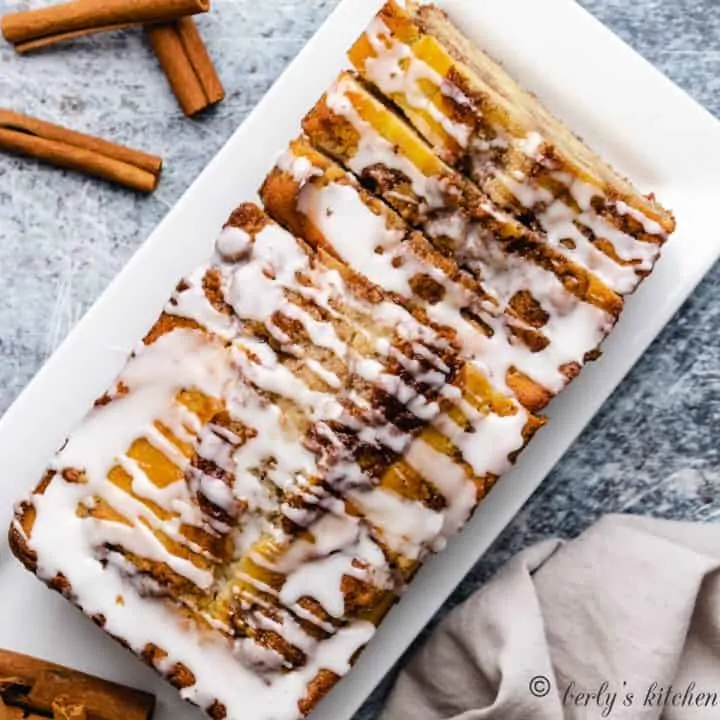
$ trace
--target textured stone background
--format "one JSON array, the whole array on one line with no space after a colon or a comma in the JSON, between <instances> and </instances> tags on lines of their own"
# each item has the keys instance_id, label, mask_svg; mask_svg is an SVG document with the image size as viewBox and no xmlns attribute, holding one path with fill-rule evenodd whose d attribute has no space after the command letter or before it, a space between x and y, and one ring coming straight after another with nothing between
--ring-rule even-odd
<instances>
[{"instance_id":1,"label":"textured stone background","mask_svg":"<svg viewBox=\"0 0 720 720\"><path fill-rule=\"evenodd\" d=\"M85 40L23 59L16 58L9 46L0 43L0 104L159 153L167 160L160 190L148 199L90 180L0 155L0 412L4 411L52 351L335 6L337 0L216 0L215 12L199 22L228 89L228 100L201 121L186 121L181 115L140 33L128 32ZM575 536L605 512L626 511L674 518L712 520L720 515L720 442L720 269L716 267L523 511L453 595L448 608L473 592L513 553L545 536ZM720 114L720 4L715 0L583 0L585 6L714 113ZM358 715L367 720L375 716L391 677ZM0 14L29 3L0 1Z\"/></svg>"}]
</instances>

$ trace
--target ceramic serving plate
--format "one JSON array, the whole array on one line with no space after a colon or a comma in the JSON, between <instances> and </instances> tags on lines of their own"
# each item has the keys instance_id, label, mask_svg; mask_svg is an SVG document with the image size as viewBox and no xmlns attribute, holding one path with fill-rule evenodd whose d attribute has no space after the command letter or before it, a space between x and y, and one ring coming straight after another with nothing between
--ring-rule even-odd
<instances>
[{"instance_id":1,"label":"ceramic serving plate","mask_svg":"<svg viewBox=\"0 0 720 720\"><path fill-rule=\"evenodd\" d=\"M586 369L581 378L551 407L550 415L559 417L533 441L514 471L500 482L466 529L443 554L430 561L388 618L353 672L317 711L315 720L347 720L482 554L503 530L720 255L720 235L715 215L720 198L720 124L571 0L445 0L440 2L468 35L506 64L507 68L575 130L643 189L655 191L664 204L675 211L679 227L654 275L631 301L600 362ZM343 0L333 15L192 186L0 421L0 528L9 524L13 502L27 494L40 476L49 457L120 370L129 352L156 318L180 276L206 259L222 224L236 203L255 198L257 187L288 140L297 134L300 120L345 63L344 53L380 6L382 0ZM198 718L198 711L186 705L158 677L20 567L4 543L0 545L0 646L53 659L155 692L159 697L158 720Z\"/></svg>"}]
</instances>

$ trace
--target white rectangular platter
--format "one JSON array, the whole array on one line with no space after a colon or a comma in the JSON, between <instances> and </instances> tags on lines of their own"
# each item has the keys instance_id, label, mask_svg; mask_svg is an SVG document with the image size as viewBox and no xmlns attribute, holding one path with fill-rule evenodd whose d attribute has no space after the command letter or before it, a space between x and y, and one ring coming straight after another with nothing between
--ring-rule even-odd
<instances>
[{"instance_id":1,"label":"white rectangular platter","mask_svg":"<svg viewBox=\"0 0 720 720\"><path fill-rule=\"evenodd\" d=\"M720 255L720 232L715 219L720 196L720 124L571 0L440 0L465 31L497 57L564 120L642 188L655 191L664 204L676 211L679 227L652 279L632 298L602 360L590 368L550 409L555 418L523 455L516 470L502 480L459 538L441 555L428 564L384 624L354 671L316 712L315 720L347 720L465 575L522 506ZM165 219L0 422L0 533L10 520L12 504L31 490L52 453L119 371L127 355L155 319L180 276L207 257L220 227L236 203L254 198L258 185L288 140L298 133L299 121L345 63L345 51L379 7L382 0L343 0L333 15ZM182 704L172 689L57 596L46 590L12 559L4 540L0 546L0 646L43 656L147 689L159 695L158 720L199 718L198 710Z\"/></svg>"}]
</instances>

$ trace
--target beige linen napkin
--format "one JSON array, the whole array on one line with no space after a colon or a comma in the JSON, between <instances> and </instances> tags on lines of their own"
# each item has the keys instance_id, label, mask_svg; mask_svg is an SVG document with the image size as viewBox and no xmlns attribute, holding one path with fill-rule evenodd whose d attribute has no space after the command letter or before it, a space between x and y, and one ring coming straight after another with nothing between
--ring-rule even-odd
<instances>
[{"instance_id":1,"label":"beige linen napkin","mask_svg":"<svg viewBox=\"0 0 720 720\"><path fill-rule=\"evenodd\" d=\"M567 544L554 539L527 549L509 562L495 579L447 617L401 673L381 720L542 720L624 718L683 720L720 718L720 560L720 526L671 522L616 514L603 519L579 538Z\"/></svg>"}]
</instances>

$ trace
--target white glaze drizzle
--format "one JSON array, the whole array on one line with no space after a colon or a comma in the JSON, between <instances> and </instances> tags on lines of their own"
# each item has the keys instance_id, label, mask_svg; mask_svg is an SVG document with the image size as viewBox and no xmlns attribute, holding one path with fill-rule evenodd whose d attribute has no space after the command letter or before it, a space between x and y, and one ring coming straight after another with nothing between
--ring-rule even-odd
<instances>
[{"instance_id":1,"label":"white glaze drizzle","mask_svg":"<svg viewBox=\"0 0 720 720\"><path fill-rule=\"evenodd\" d=\"M428 177L420 171L416 165L406 157L388 140L375 130L371 124L362 118L354 106L348 93L361 91L354 80L343 75L333 85L326 94L326 101L329 109L349 122L359 134L359 143L354 155L348 159L348 167L358 175L362 175L364 171L378 164L401 173L411 181L413 193L424 202L429 209L438 208L444 205L443 189L439 180L433 177ZM407 201L407 196L400 196L401 200Z\"/></svg>"},{"instance_id":2,"label":"white glaze drizzle","mask_svg":"<svg viewBox=\"0 0 720 720\"><path fill-rule=\"evenodd\" d=\"M596 349L614 326L614 318L603 310L591 304L579 300L567 290L555 274L527 261L520 257L504 253L497 243L487 239L481 229L476 228L469 231L458 254L483 280L485 286L492 289L501 307L507 308L518 293L527 290L547 314L547 321L540 331L549 342L548 347L536 354L546 358L547 362L559 367L572 363L583 366L586 354Z\"/></svg>"},{"instance_id":3,"label":"white glaze drizzle","mask_svg":"<svg viewBox=\"0 0 720 720\"><path fill-rule=\"evenodd\" d=\"M642 225L646 233L650 235L654 235L665 238L668 234L658 222L648 217L643 213L621 201L617 201L615 208L622 215L628 215L634 219Z\"/></svg>"},{"instance_id":4,"label":"white glaze drizzle","mask_svg":"<svg viewBox=\"0 0 720 720\"><path fill-rule=\"evenodd\" d=\"M421 81L429 82L441 93L454 98L462 97L465 103L470 103L460 89L445 81L441 75L414 54L412 48L395 37L378 15L371 23L365 33L376 56L366 58L364 71L368 78L372 82L385 94L391 96L401 96L410 108L427 114L444 129L446 133L465 149L469 144L472 128L464 123L453 120L438 107L422 88Z\"/></svg>"},{"instance_id":5,"label":"white glaze drizzle","mask_svg":"<svg viewBox=\"0 0 720 720\"><path fill-rule=\"evenodd\" d=\"M477 490L474 483L470 480L463 467L421 439L417 439L410 447L404 458L410 467L423 476L432 478L434 484L442 494L448 504L442 513L443 523L440 533L443 538L448 538L455 534L466 522L477 503ZM438 543L435 539L434 546Z\"/></svg>"},{"instance_id":6,"label":"white glaze drizzle","mask_svg":"<svg viewBox=\"0 0 720 720\"><path fill-rule=\"evenodd\" d=\"M508 189L523 207L534 211L549 243L568 259L594 273L611 289L621 294L631 293L638 287L643 275L651 271L660 254L660 245L640 239L622 231L598 213L592 204L593 198L601 198L604 204L610 203L600 188L561 172L551 173L552 178L564 185L579 207L578 211L532 178L516 171L512 176L499 167L492 167L489 172ZM623 209L631 210L625 203L614 203L619 214L629 214L642 224L646 232L657 235L664 240L667 236L660 225L637 210L623 213ZM539 138L518 140L507 137L509 143L536 161L545 162L536 154L542 143L542 137L535 133L530 134ZM579 229L578 224L592 233L592 238L608 241L621 262L617 261L604 252ZM488 171L485 155L473 163L480 184ZM542 206L544 210L537 212L537 206Z\"/></svg>"},{"instance_id":7,"label":"white glaze drizzle","mask_svg":"<svg viewBox=\"0 0 720 720\"><path fill-rule=\"evenodd\" d=\"M331 616L340 619L345 616L345 598L342 588L343 577L347 576L370 582L377 587L389 587L389 570L384 554L357 519L346 516L338 517L328 515L312 529L316 541L310 549L310 557L303 557L288 574L279 596L285 606L292 607L303 597L310 593ZM345 528L350 529L350 538L347 537ZM328 529L328 517L332 522ZM338 536L343 540L339 543ZM319 556L316 560L313 555Z\"/></svg>"},{"instance_id":8,"label":"white glaze drizzle","mask_svg":"<svg viewBox=\"0 0 720 720\"><path fill-rule=\"evenodd\" d=\"M420 558L425 548L431 547L442 531L444 523L443 514L428 508L418 501L408 500L382 488L377 488L364 492L349 492L348 497L362 512L367 521L378 530L383 540L389 548L407 558L415 560Z\"/></svg>"}]
</instances>

